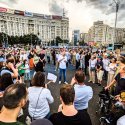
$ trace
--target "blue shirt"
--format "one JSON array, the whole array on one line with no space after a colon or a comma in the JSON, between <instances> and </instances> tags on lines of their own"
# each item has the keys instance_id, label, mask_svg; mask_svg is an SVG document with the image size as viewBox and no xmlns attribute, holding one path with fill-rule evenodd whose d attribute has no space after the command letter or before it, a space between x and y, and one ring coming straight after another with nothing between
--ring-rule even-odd
<instances>
[{"instance_id":1,"label":"blue shirt","mask_svg":"<svg viewBox=\"0 0 125 125\"><path fill-rule=\"evenodd\" d=\"M89 86L84 85L80 85L76 84L74 87L75 91L75 99L74 104L76 109L79 110L87 109L88 108L88 104L89 100L93 97L93 91L91 87Z\"/></svg>"}]
</instances>

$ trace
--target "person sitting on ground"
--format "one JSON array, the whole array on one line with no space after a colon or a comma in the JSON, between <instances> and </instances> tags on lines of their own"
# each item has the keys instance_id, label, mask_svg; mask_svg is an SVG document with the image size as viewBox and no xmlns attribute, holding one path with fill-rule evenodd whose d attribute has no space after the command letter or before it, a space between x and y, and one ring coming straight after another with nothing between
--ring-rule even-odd
<instances>
[{"instance_id":1,"label":"person sitting on ground","mask_svg":"<svg viewBox=\"0 0 125 125\"><path fill-rule=\"evenodd\" d=\"M26 87L24 84L12 84L14 85L10 85L5 91L3 97L3 107L0 114L0 125L23 125L23 124L17 121L17 118L20 112L22 107L26 104L27 100L27 95L28 95Z\"/></svg>"},{"instance_id":2,"label":"person sitting on ground","mask_svg":"<svg viewBox=\"0 0 125 125\"><path fill-rule=\"evenodd\" d=\"M53 103L54 101L54 100L49 89L47 89L47 86L45 84L45 75L41 72L40 71L36 73L32 80L32 84L33 86L28 88L29 96L29 108L28 106L29 115L32 117L30 118L37 120L35 119L49 118L50 114L50 109L49 104Z\"/></svg>"},{"instance_id":3,"label":"person sitting on ground","mask_svg":"<svg viewBox=\"0 0 125 125\"><path fill-rule=\"evenodd\" d=\"M92 125L91 122L90 118L87 112L85 111L81 112L76 110L73 104L74 102L75 94L74 87L71 85L63 85L60 90L60 99L62 104L59 106L59 110L58 111L60 112L52 114L49 119L53 124L54 125Z\"/></svg>"},{"instance_id":4,"label":"person sitting on ground","mask_svg":"<svg viewBox=\"0 0 125 125\"><path fill-rule=\"evenodd\" d=\"M93 95L93 91L91 87L86 85L85 85L84 81L85 79L85 75L82 70L78 69L80 70L77 70L74 77L72 78L71 85L74 85L75 93L75 97L74 104L76 109L81 111L89 109L88 108L88 103L90 100L91 98L92 100Z\"/></svg>"}]
</instances>

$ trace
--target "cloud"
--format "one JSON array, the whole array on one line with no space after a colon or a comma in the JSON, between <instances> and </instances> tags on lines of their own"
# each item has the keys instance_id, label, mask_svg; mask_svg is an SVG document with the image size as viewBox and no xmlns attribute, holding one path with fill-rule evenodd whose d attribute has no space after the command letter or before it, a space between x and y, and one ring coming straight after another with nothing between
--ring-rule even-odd
<instances>
[{"instance_id":1,"label":"cloud","mask_svg":"<svg viewBox=\"0 0 125 125\"><path fill-rule=\"evenodd\" d=\"M12 5L13 7L13 5L18 3L18 0L0 0L0 3L5 4L11 7Z\"/></svg>"},{"instance_id":2,"label":"cloud","mask_svg":"<svg viewBox=\"0 0 125 125\"><path fill-rule=\"evenodd\" d=\"M61 15L62 15L63 11L63 7L55 0L52 0L49 4L49 10L52 14Z\"/></svg>"}]
</instances>

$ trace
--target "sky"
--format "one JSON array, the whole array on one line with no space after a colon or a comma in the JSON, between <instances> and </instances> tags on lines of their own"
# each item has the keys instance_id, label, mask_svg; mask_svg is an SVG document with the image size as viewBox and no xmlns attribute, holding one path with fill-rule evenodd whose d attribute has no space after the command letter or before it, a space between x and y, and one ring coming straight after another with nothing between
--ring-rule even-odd
<instances>
[{"instance_id":1,"label":"sky","mask_svg":"<svg viewBox=\"0 0 125 125\"><path fill-rule=\"evenodd\" d=\"M118 18L117 27L124 28L125 28L125 0L0 0L0 7L6 7L14 9L22 10L26 11L25 10L32 12L35 12L43 14L52 14L61 15L63 14L63 10L64 8L67 17L69 17L69 24L70 36L72 32L72 31L77 29L81 31L79 32L88 32L89 28L92 26L94 21L99 21L97 20L104 21L104 23L114 27L115 23L115 5L114 1L118 2L119 3L119 7Z\"/></svg>"}]
</instances>

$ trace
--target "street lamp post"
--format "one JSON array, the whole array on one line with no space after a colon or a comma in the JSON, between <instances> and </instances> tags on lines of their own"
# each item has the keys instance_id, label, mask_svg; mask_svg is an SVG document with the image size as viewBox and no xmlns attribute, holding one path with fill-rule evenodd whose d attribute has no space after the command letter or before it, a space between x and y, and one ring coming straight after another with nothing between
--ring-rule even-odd
<instances>
[{"instance_id":1,"label":"street lamp post","mask_svg":"<svg viewBox=\"0 0 125 125\"><path fill-rule=\"evenodd\" d=\"M32 45L32 33L31 35L31 47Z\"/></svg>"},{"instance_id":2,"label":"street lamp post","mask_svg":"<svg viewBox=\"0 0 125 125\"><path fill-rule=\"evenodd\" d=\"M117 43L117 32L116 34L117 21L118 16L119 4L120 4L119 1L113 0L115 4L116 9L116 13L115 24L114 33L114 37L115 39L113 41L113 51L114 49L114 45L116 41Z\"/></svg>"}]
</instances>

